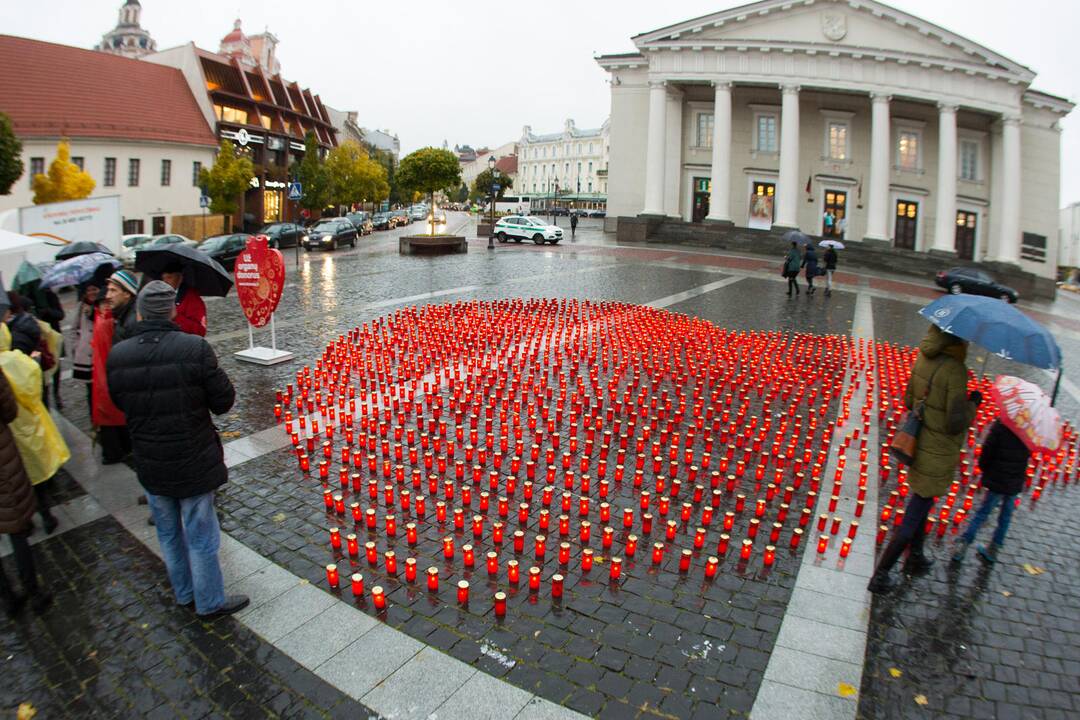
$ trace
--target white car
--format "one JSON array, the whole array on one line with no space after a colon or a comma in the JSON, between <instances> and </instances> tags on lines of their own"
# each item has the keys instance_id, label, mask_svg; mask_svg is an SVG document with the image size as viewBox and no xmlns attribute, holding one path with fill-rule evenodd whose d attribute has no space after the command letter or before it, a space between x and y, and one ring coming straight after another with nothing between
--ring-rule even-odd
<instances>
[{"instance_id":1,"label":"white car","mask_svg":"<svg viewBox=\"0 0 1080 720\"><path fill-rule=\"evenodd\" d=\"M118 257L121 261L127 264L133 263L135 258L135 252L153 241L154 237L150 235L142 234L130 234L121 236L121 245L119 250Z\"/></svg>"},{"instance_id":2,"label":"white car","mask_svg":"<svg viewBox=\"0 0 1080 720\"><path fill-rule=\"evenodd\" d=\"M530 238L535 244L540 245L546 243L556 244L563 238L563 230L557 226L548 224L535 217L507 216L498 220L495 226L494 231L497 238L502 244L512 239L517 243Z\"/></svg>"}]
</instances>

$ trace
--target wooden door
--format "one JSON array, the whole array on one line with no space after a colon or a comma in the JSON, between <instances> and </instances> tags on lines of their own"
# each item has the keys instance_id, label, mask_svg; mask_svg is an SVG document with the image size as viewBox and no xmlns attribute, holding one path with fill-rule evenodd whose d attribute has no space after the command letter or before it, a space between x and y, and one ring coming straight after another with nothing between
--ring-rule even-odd
<instances>
[{"instance_id":1,"label":"wooden door","mask_svg":"<svg viewBox=\"0 0 1080 720\"><path fill-rule=\"evenodd\" d=\"M847 191L825 190L825 196L824 209L822 217L821 236L826 237L831 237L842 239L844 234L843 230L846 226L846 207ZM826 215L832 215L832 224L826 224Z\"/></svg>"},{"instance_id":2,"label":"wooden door","mask_svg":"<svg viewBox=\"0 0 1080 720\"><path fill-rule=\"evenodd\" d=\"M973 260L974 256L977 221L976 213L961 210L957 212L955 240L955 250L959 259L968 260Z\"/></svg>"},{"instance_id":3,"label":"wooden door","mask_svg":"<svg viewBox=\"0 0 1080 720\"><path fill-rule=\"evenodd\" d=\"M894 246L898 248L914 250L916 246L916 238L918 218L918 203L905 200L901 200L896 202L896 215L894 239Z\"/></svg>"}]
</instances>

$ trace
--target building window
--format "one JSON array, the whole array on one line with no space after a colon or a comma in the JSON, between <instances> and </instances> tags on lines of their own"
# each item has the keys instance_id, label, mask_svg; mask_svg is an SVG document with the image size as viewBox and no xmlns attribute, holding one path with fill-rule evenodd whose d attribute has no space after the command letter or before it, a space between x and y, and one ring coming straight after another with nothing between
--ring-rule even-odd
<instances>
[{"instance_id":1,"label":"building window","mask_svg":"<svg viewBox=\"0 0 1080 720\"><path fill-rule=\"evenodd\" d=\"M268 115L263 115L260 119L260 123L265 130L271 130L271 119Z\"/></svg>"},{"instance_id":2,"label":"building window","mask_svg":"<svg viewBox=\"0 0 1080 720\"><path fill-rule=\"evenodd\" d=\"M755 134L754 151L761 153L778 153L777 120L776 114L757 114L755 121Z\"/></svg>"},{"instance_id":3,"label":"building window","mask_svg":"<svg viewBox=\"0 0 1080 720\"><path fill-rule=\"evenodd\" d=\"M974 182L979 179L978 174L979 143L975 140L961 140L959 144L959 175L962 180Z\"/></svg>"},{"instance_id":4,"label":"building window","mask_svg":"<svg viewBox=\"0 0 1080 720\"><path fill-rule=\"evenodd\" d=\"M589 160L588 165L588 171L589 175L592 175L593 171L593 162Z\"/></svg>"},{"instance_id":5,"label":"building window","mask_svg":"<svg viewBox=\"0 0 1080 720\"><path fill-rule=\"evenodd\" d=\"M128 186L132 187L136 187L139 185L140 163L140 159L129 159L129 163Z\"/></svg>"},{"instance_id":6,"label":"building window","mask_svg":"<svg viewBox=\"0 0 1080 720\"><path fill-rule=\"evenodd\" d=\"M80 171L84 171L85 160L83 156L74 156L71 158L71 162L78 167Z\"/></svg>"},{"instance_id":7,"label":"building window","mask_svg":"<svg viewBox=\"0 0 1080 720\"><path fill-rule=\"evenodd\" d=\"M1020 255L1021 259L1042 263L1046 263L1046 237L1041 235L1027 232L1023 232L1022 237L1022 242Z\"/></svg>"},{"instance_id":8,"label":"building window","mask_svg":"<svg viewBox=\"0 0 1080 720\"><path fill-rule=\"evenodd\" d=\"M712 148L714 121L714 114L710 113L698 113L697 118L697 130L696 147L701 148Z\"/></svg>"},{"instance_id":9,"label":"building window","mask_svg":"<svg viewBox=\"0 0 1080 720\"><path fill-rule=\"evenodd\" d=\"M193 161L192 186L199 186L200 182L199 183L202 167L202 163L198 161Z\"/></svg>"},{"instance_id":10,"label":"building window","mask_svg":"<svg viewBox=\"0 0 1080 720\"><path fill-rule=\"evenodd\" d=\"M591 141L588 145L588 153L591 155L593 152L593 144Z\"/></svg>"},{"instance_id":11,"label":"building window","mask_svg":"<svg viewBox=\"0 0 1080 720\"><path fill-rule=\"evenodd\" d=\"M920 160L921 140L920 133L916 130L899 130L897 137L897 169L908 171L918 171L920 167Z\"/></svg>"},{"instance_id":12,"label":"building window","mask_svg":"<svg viewBox=\"0 0 1080 720\"><path fill-rule=\"evenodd\" d=\"M110 157L105 157L104 174L104 186L109 187L115 186L116 180L116 158Z\"/></svg>"},{"instance_id":13,"label":"building window","mask_svg":"<svg viewBox=\"0 0 1080 720\"><path fill-rule=\"evenodd\" d=\"M215 114L219 120L226 122L238 124L247 124L248 118L247 111L229 106L215 105Z\"/></svg>"},{"instance_id":14,"label":"building window","mask_svg":"<svg viewBox=\"0 0 1080 720\"><path fill-rule=\"evenodd\" d=\"M592 181L589 181L588 184L588 192L591 193L593 192L593 185Z\"/></svg>"},{"instance_id":15,"label":"building window","mask_svg":"<svg viewBox=\"0 0 1080 720\"><path fill-rule=\"evenodd\" d=\"M828 140L828 159L836 161L845 161L849 159L848 150L848 124L844 122L830 121L827 124Z\"/></svg>"},{"instance_id":16,"label":"building window","mask_svg":"<svg viewBox=\"0 0 1080 720\"><path fill-rule=\"evenodd\" d=\"M32 157L30 160L30 167L29 180L32 186L33 179L36 175L44 173L44 157Z\"/></svg>"},{"instance_id":17,"label":"building window","mask_svg":"<svg viewBox=\"0 0 1080 720\"><path fill-rule=\"evenodd\" d=\"M171 160L167 159L163 159L161 162L161 186L171 186Z\"/></svg>"}]
</instances>

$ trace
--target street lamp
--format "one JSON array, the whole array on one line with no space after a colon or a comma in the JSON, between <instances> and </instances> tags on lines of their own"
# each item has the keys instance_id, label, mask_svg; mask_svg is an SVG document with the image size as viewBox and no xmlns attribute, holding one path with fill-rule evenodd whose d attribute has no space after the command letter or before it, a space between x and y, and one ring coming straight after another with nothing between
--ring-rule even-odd
<instances>
[{"instance_id":1,"label":"street lamp","mask_svg":"<svg viewBox=\"0 0 1080 720\"><path fill-rule=\"evenodd\" d=\"M559 190L558 180L557 176L553 176L553 197L551 205L551 214L552 224L557 225L557 220L555 214L555 207L557 202L557 198Z\"/></svg>"},{"instance_id":2,"label":"street lamp","mask_svg":"<svg viewBox=\"0 0 1080 720\"><path fill-rule=\"evenodd\" d=\"M495 172L496 160L493 154L489 155L488 166L491 177L491 183L490 187L491 197L490 225L488 249L494 249L495 221L495 178L496 180Z\"/></svg>"}]
</instances>

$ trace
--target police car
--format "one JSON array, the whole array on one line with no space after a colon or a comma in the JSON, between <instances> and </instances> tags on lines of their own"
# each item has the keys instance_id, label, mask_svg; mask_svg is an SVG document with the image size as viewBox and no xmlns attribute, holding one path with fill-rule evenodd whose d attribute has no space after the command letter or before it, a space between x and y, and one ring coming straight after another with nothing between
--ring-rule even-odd
<instances>
[{"instance_id":1,"label":"police car","mask_svg":"<svg viewBox=\"0 0 1080 720\"><path fill-rule=\"evenodd\" d=\"M535 217L513 216L507 216L502 218L496 223L494 231L499 242L505 243L512 239L519 243L526 239L530 239L539 246L545 243L557 244L563 237L563 230L556 226L547 224Z\"/></svg>"}]
</instances>

